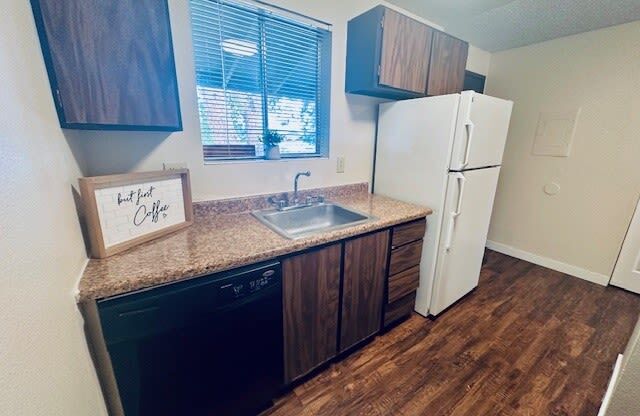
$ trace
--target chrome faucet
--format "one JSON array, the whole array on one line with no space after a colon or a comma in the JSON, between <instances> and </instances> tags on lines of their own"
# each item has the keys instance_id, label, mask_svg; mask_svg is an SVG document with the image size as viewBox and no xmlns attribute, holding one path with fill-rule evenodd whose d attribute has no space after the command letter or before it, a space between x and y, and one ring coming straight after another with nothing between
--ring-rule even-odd
<instances>
[{"instance_id":1,"label":"chrome faucet","mask_svg":"<svg viewBox=\"0 0 640 416\"><path fill-rule=\"evenodd\" d=\"M298 198L298 181L300 176L307 176L307 177L311 176L311 172L309 171L305 171L307 172L300 172L295 175L294 184L294 188L293 205L297 205L299 201Z\"/></svg>"}]
</instances>

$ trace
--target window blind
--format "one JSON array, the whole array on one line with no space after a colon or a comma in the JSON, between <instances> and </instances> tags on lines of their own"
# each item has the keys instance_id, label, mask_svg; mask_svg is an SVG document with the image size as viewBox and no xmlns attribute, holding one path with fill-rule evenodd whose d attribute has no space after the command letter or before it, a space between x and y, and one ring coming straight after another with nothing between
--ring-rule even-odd
<instances>
[{"instance_id":1,"label":"window blind","mask_svg":"<svg viewBox=\"0 0 640 416\"><path fill-rule=\"evenodd\" d=\"M205 160L244 158L259 158L263 156L264 149L260 139L268 129L283 134L284 139L280 146L283 157L323 156L328 153L329 102L330 84L330 56L331 34L329 30L269 10L256 3L222 0L191 0L192 31L194 50L199 114Z\"/></svg>"}]
</instances>

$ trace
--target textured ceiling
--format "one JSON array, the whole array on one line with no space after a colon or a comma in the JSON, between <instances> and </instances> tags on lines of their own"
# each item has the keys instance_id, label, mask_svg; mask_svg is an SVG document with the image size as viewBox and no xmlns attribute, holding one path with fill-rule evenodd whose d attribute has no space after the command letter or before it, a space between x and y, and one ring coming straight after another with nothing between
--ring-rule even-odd
<instances>
[{"instance_id":1,"label":"textured ceiling","mask_svg":"<svg viewBox=\"0 0 640 416\"><path fill-rule=\"evenodd\" d=\"M624 23L640 19L640 0L388 0L394 4L427 19L444 26L447 32L464 39L476 46L492 52L523 46L569 35Z\"/></svg>"}]
</instances>

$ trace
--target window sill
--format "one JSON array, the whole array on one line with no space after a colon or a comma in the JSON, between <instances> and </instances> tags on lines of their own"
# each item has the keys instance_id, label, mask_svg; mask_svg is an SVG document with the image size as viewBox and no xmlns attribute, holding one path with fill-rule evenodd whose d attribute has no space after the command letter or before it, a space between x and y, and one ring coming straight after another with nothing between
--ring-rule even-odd
<instances>
[{"instance_id":1,"label":"window sill","mask_svg":"<svg viewBox=\"0 0 640 416\"><path fill-rule=\"evenodd\" d=\"M329 156L304 156L302 157L294 157L277 159L273 160L265 159L233 159L209 161L204 161L204 165L214 165L237 164L267 163L292 162L298 161L323 160L329 160Z\"/></svg>"}]
</instances>

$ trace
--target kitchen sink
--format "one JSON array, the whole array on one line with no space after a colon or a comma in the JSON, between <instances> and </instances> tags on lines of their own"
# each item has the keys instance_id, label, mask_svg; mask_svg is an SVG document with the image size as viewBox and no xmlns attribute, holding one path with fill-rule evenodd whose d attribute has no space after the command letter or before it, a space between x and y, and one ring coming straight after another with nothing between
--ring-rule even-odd
<instances>
[{"instance_id":1,"label":"kitchen sink","mask_svg":"<svg viewBox=\"0 0 640 416\"><path fill-rule=\"evenodd\" d=\"M258 220L279 234L290 239L297 239L314 235L323 232L339 229L358 224L364 223L374 218L364 214L333 203L319 203L321 204L305 205L298 207L288 207L283 210L271 209L256 211L252 213Z\"/></svg>"}]
</instances>

